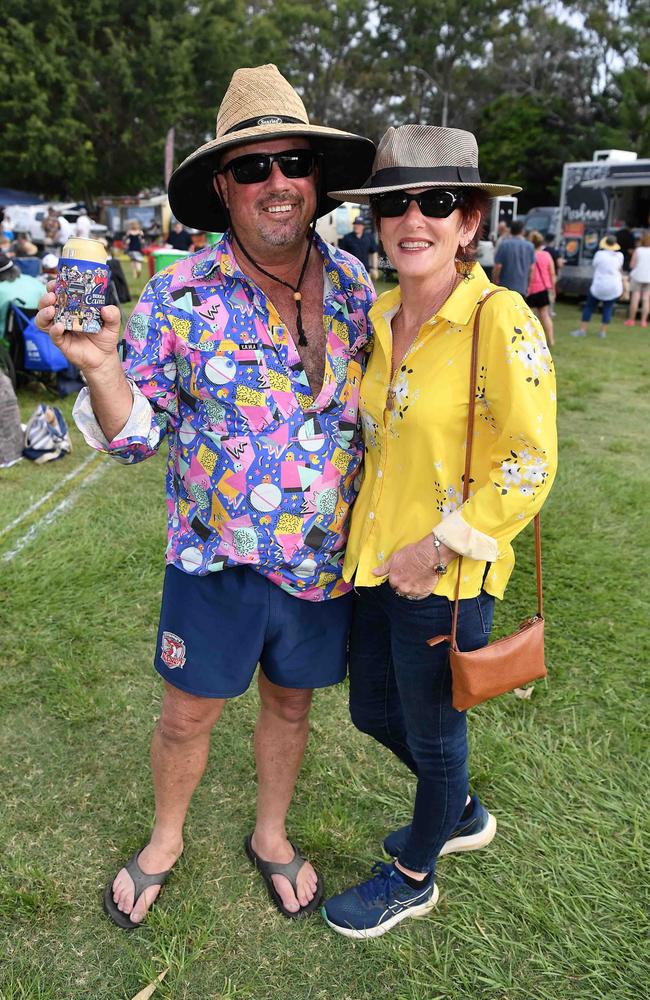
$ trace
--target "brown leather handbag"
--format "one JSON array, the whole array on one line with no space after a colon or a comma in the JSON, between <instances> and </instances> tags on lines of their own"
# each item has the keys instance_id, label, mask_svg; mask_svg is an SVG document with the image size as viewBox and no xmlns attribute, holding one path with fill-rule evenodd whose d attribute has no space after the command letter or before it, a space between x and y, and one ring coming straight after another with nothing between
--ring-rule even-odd
<instances>
[{"instance_id":1,"label":"brown leather handbag","mask_svg":"<svg viewBox=\"0 0 650 1000\"><path fill-rule=\"evenodd\" d=\"M542 585L541 537L539 514L534 519L538 608L537 614L521 623L516 632L474 651L460 652L456 641L462 561L462 555L458 560L458 576L455 594L451 636L435 636L427 642L432 646L445 641L450 643L450 664L452 675L452 704L459 712L547 675L544 659L544 627ZM496 291L484 297L477 310L473 332L466 452L463 486L463 504L468 500L469 490L474 417L480 312L487 299L494 295Z\"/></svg>"}]
</instances>

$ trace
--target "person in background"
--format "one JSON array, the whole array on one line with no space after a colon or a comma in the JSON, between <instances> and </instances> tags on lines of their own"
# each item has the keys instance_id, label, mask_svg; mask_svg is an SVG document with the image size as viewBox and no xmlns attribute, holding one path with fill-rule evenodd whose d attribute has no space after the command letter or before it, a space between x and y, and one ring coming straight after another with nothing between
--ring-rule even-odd
<instances>
[{"instance_id":1,"label":"person in background","mask_svg":"<svg viewBox=\"0 0 650 1000\"><path fill-rule=\"evenodd\" d=\"M535 252L531 243L526 240L524 234L524 227L521 221L515 220L510 225L511 236L504 238L496 250L492 278L494 283L518 292L525 298L527 294L534 266Z\"/></svg>"},{"instance_id":2,"label":"person in background","mask_svg":"<svg viewBox=\"0 0 650 1000\"><path fill-rule=\"evenodd\" d=\"M56 279L59 258L56 254L49 252L44 255L41 260L42 269L42 273L38 276L38 280L47 285L49 281Z\"/></svg>"},{"instance_id":3,"label":"person in background","mask_svg":"<svg viewBox=\"0 0 650 1000\"><path fill-rule=\"evenodd\" d=\"M407 917L425 915L439 897L434 878L438 855L487 847L496 833L496 820L469 789L466 715L452 707L448 644L427 645L428 638L449 634L461 554L463 558L459 606L459 648L467 652L487 645L496 598L502 598L514 564L512 541L542 507L555 476L557 450L554 365L539 323L519 294L490 284L475 257L477 238L494 196L516 193L521 188L481 180L475 136L463 130L412 124L390 129L380 142L371 177L361 189L330 191L335 198L370 203L384 250L399 276L399 285L382 295L372 309L373 347L362 383L359 409L365 444L364 475L353 511L343 576L355 585L356 598L350 642L350 713L355 726L392 752L418 780L411 824L387 835L383 848L395 861L374 864L373 877L325 902L324 918L336 932L355 939L377 937ZM474 445L468 501L462 501L474 321L480 301L493 292L480 315ZM395 773L395 801L408 794L406 773Z\"/></svg>"},{"instance_id":4,"label":"person in background","mask_svg":"<svg viewBox=\"0 0 650 1000\"><path fill-rule=\"evenodd\" d=\"M367 231L362 217L358 216L354 219L352 231L344 236L339 240L339 248L351 254L361 262L369 273L374 282L379 278L378 262L378 246L373 234Z\"/></svg>"},{"instance_id":5,"label":"person in background","mask_svg":"<svg viewBox=\"0 0 650 1000\"><path fill-rule=\"evenodd\" d=\"M91 231L92 221L85 208L76 219L74 230L74 235L78 238L82 238L87 239L91 238Z\"/></svg>"},{"instance_id":6,"label":"person in background","mask_svg":"<svg viewBox=\"0 0 650 1000\"><path fill-rule=\"evenodd\" d=\"M1 227L0 234L13 242L15 235L13 228L13 222L9 211L4 206L0 206L0 213Z\"/></svg>"},{"instance_id":7,"label":"person in background","mask_svg":"<svg viewBox=\"0 0 650 1000\"><path fill-rule=\"evenodd\" d=\"M53 206L49 206L45 217L42 222L42 227L44 235L44 246L50 250L61 245L60 240L60 235L61 225L56 211Z\"/></svg>"},{"instance_id":8,"label":"person in background","mask_svg":"<svg viewBox=\"0 0 650 1000\"><path fill-rule=\"evenodd\" d=\"M496 236L494 240L494 244L495 250L503 241L511 235L509 225L504 221L498 222Z\"/></svg>"},{"instance_id":9,"label":"person in background","mask_svg":"<svg viewBox=\"0 0 650 1000\"><path fill-rule=\"evenodd\" d=\"M113 299L114 304L117 305L131 301L131 295L121 262L113 253L113 238L106 237L101 241L106 247L108 256L107 261L111 275L111 284L114 292Z\"/></svg>"},{"instance_id":10,"label":"person in background","mask_svg":"<svg viewBox=\"0 0 650 1000\"><path fill-rule=\"evenodd\" d=\"M0 336L4 335L10 303L15 302L28 309L35 309L43 293L43 283L36 278L22 273L15 263L14 259L0 252Z\"/></svg>"},{"instance_id":11,"label":"person in background","mask_svg":"<svg viewBox=\"0 0 650 1000\"><path fill-rule=\"evenodd\" d=\"M200 230L191 235L191 244L189 248L190 252L198 252L205 249L208 245L207 238L207 232Z\"/></svg>"},{"instance_id":12,"label":"person in background","mask_svg":"<svg viewBox=\"0 0 650 1000\"><path fill-rule=\"evenodd\" d=\"M16 234L16 238L12 245L12 250L16 257L34 257L38 255L38 247L32 241L28 233L20 232Z\"/></svg>"},{"instance_id":13,"label":"person in background","mask_svg":"<svg viewBox=\"0 0 650 1000\"><path fill-rule=\"evenodd\" d=\"M556 293L558 279L565 262L560 250L555 243L556 238L554 233L547 233L543 249L544 249L551 255L555 267L556 279L555 287L549 293L550 303L550 307L549 311L551 316L555 315L554 307L557 296Z\"/></svg>"},{"instance_id":14,"label":"person in background","mask_svg":"<svg viewBox=\"0 0 650 1000\"><path fill-rule=\"evenodd\" d=\"M167 237L166 243L174 249L181 251L188 251L192 244L192 239L191 235L185 228L181 222L175 220Z\"/></svg>"},{"instance_id":15,"label":"person in background","mask_svg":"<svg viewBox=\"0 0 650 1000\"><path fill-rule=\"evenodd\" d=\"M616 233L616 240L623 255L623 272L627 274L630 271L632 254L636 246L636 238L632 228L632 223L626 220L624 224Z\"/></svg>"},{"instance_id":16,"label":"person in background","mask_svg":"<svg viewBox=\"0 0 650 1000\"><path fill-rule=\"evenodd\" d=\"M142 263L144 260L144 234L138 219L133 219L128 222L124 240L125 251L132 263L134 278L138 279L142 269Z\"/></svg>"},{"instance_id":17,"label":"person in background","mask_svg":"<svg viewBox=\"0 0 650 1000\"><path fill-rule=\"evenodd\" d=\"M535 252L534 264L526 298L527 303L539 318L545 333L548 346L554 346L555 341L553 323L550 313L550 295L555 293L556 277L555 267L552 256L544 249L544 237L537 231L532 231L529 236L529 240L533 245Z\"/></svg>"},{"instance_id":18,"label":"person in background","mask_svg":"<svg viewBox=\"0 0 650 1000\"><path fill-rule=\"evenodd\" d=\"M12 249L12 242L7 236L3 235L0 238L0 253L7 255L5 256L13 257L15 256Z\"/></svg>"},{"instance_id":19,"label":"person in background","mask_svg":"<svg viewBox=\"0 0 650 1000\"><path fill-rule=\"evenodd\" d=\"M601 339L606 338L609 323L613 314L615 303L623 293L623 280L622 273L624 256L615 236L607 235L600 243L600 247L594 256L592 263L593 269L593 277L583 310L580 326L571 332L571 337L586 337L588 325L594 310L602 301L602 320L599 335Z\"/></svg>"},{"instance_id":20,"label":"person in background","mask_svg":"<svg viewBox=\"0 0 650 1000\"><path fill-rule=\"evenodd\" d=\"M59 215L58 218L60 228L59 231L59 241L62 248L69 240L75 236L75 228L63 215Z\"/></svg>"},{"instance_id":21,"label":"person in background","mask_svg":"<svg viewBox=\"0 0 650 1000\"><path fill-rule=\"evenodd\" d=\"M636 316L640 301L641 307L640 327L646 328L648 324L648 317L650 310L650 231L646 231L642 236L639 246L634 249L630 263L631 267L630 274L630 301L628 317L625 322L625 326L635 326Z\"/></svg>"}]
</instances>

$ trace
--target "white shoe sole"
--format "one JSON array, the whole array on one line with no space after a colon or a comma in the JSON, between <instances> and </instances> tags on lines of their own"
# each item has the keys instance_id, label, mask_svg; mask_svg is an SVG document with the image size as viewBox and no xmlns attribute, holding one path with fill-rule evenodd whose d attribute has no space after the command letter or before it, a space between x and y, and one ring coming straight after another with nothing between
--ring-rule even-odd
<instances>
[{"instance_id":1,"label":"white shoe sole","mask_svg":"<svg viewBox=\"0 0 650 1000\"><path fill-rule=\"evenodd\" d=\"M493 815L488 813L488 820L484 828L474 835L452 838L445 843L439 854L439 857L453 853L478 850L488 845L494 839L497 828L497 823L496 819Z\"/></svg>"},{"instance_id":2,"label":"white shoe sole","mask_svg":"<svg viewBox=\"0 0 650 1000\"><path fill-rule=\"evenodd\" d=\"M406 918L411 917L421 918L429 914L436 904L439 897L439 890L435 882L431 898L425 903L404 910L375 927L364 929L355 929L334 924L328 919L324 908L322 912L326 923L336 932L351 939L364 940L380 937Z\"/></svg>"}]
</instances>

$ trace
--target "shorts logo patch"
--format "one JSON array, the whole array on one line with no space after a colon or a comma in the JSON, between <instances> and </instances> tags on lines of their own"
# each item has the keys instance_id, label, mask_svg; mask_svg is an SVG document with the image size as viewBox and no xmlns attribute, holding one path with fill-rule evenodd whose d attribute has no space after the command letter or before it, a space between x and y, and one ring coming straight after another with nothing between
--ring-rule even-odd
<instances>
[{"instance_id":1,"label":"shorts logo patch","mask_svg":"<svg viewBox=\"0 0 650 1000\"><path fill-rule=\"evenodd\" d=\"M173 633L165 630L162 635L161 646L161 658L167 667L171 669L184 667L186 660L186 648L184 640Z\"/></svg>"}]
</instances>

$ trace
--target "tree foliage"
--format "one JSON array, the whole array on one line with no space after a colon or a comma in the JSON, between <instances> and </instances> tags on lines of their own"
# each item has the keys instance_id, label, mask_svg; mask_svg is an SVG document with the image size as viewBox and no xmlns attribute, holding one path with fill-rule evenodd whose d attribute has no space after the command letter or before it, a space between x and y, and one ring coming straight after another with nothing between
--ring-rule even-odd
<instances>
[{"instance_id":1,"label":"tree foliage","mask_svg":"<svg viewBox=\"0 0 650 1000\"><path fill-rule=\"evenodd\" d=\"M302 94L312 120L368 134L376 141L388 125L411 121L443 122L477 132L484 172L500 179L516 178L525 187L528 204L555 198L562 161L590 157L593 149L614 144L650 156L650 14L643 0L572 0L568 3L522 0L476 0L470 7L458 0L154 0L50 0L46 13L37 12L31 0L4 0L4 30L0 35L0 65L9 84L0 94L0 185L37 190L47 195L86 197L109 193L130 193L162 183L164 140L170 125L176 129L176 162L214 134L215 112L235 68L274 61Z\"/></svg>"}]
</instances>

